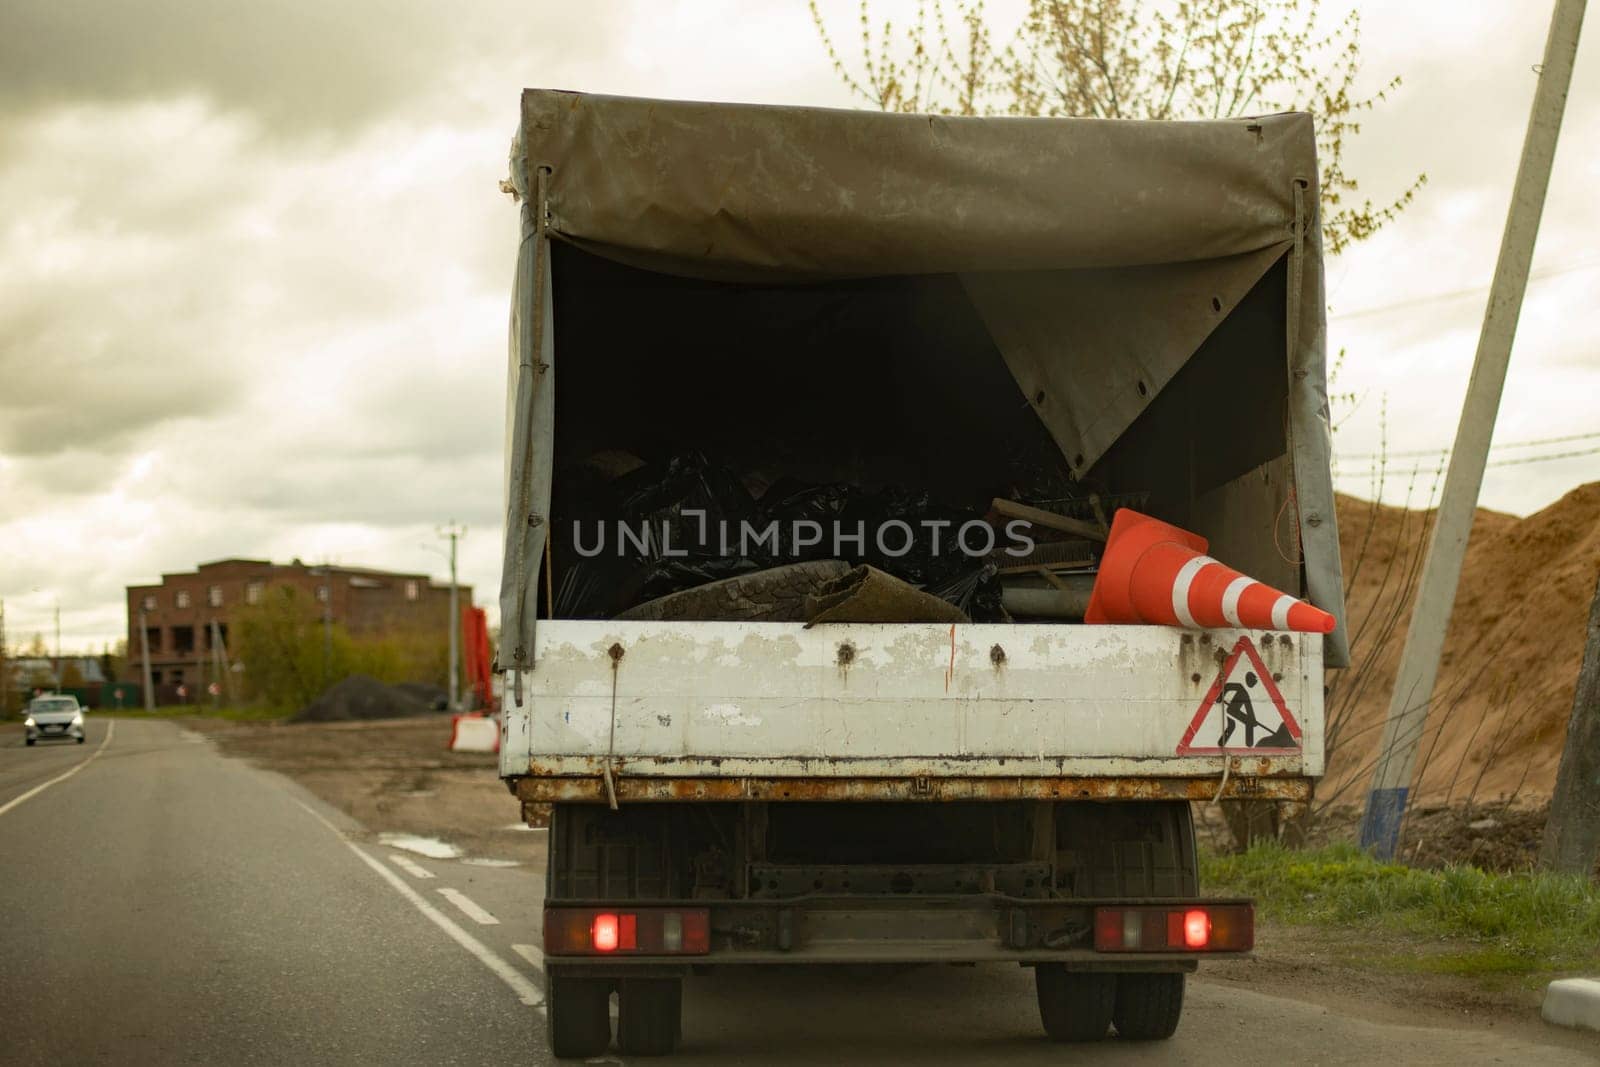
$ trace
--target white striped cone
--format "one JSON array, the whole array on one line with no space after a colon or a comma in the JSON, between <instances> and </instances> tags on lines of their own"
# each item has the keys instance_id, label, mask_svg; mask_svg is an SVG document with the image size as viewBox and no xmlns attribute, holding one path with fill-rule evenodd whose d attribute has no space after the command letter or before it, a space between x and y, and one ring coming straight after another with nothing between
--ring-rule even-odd
<instances>
[{"instance_id":1,"label":"white striped cone","mask_svg":"<svg viewBox=\"0 0 1600 1067\"><path fill-rule=\"evenodd\" d=\"M1115 516L1085 621L1101 623L1145 623L1197 628L1245 628L1330 633L1337 622L1331 614L1244 575L1204 554L1208 543L1198 535L1123 508Z\"/></svg>"}]
</instances>

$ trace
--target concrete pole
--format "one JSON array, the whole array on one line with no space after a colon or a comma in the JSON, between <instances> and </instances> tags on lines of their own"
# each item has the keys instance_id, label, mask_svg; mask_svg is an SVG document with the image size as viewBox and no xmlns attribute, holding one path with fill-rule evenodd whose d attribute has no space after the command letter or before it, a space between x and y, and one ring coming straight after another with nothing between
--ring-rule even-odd
<instances>
[{"instance_id":1,"label":"concrete pole","mask_svg":"<svg viewBox=\"0 0 1600 1067\"><path fill-rule=\"evenodd\" d=\"M141 609L138 614L139 630L142 658L142 685L144 696L144 703L146 711L155 711L155 696L153 689L147 624L145 611Z\"/></svg>"},{"instance_id":2,"label":"concrete pole","mask_svg":"<svg viewBox=\"0 0 1600 1067\"><path fill-rule=\"evenodd\" d=\"M440 531L440 536L449 540L450 589L449 658L448 700L450 711L457 712L461 711L459 690L460 662L460 628L459 593L457 575L457 548L459 538L465 535L465 527L457 527L453 519L449 526Z\"/></svg>"},{"instance_id":3,"label":"concrete pole","mask_svg":"<svg viewBox=\"0 0 1600 1067\"><path fill-rule=\"evenodd\" d=\"M214 617L207 622L208 644L210 651L209 666L212 678L212 683L216 685L218 692L213 697L212 702L214 707L220 707L221 701L221 692L222 672L220 664L219 637L217 623Z\"/></svg>"},{"instance_id":4,"label":"concrete pole","mask_svg":"<svg viewBox=\"0 0 1600 1067\"><path fill-rule=\"evenodd\" d=\"M223 690L229 704L237 703L231 662L226 644L218 621L214 618L211 623L213 638L214 661L220 682L219 687Z\"/></svg>"},{"instance_id":5,"label":"concrete pole","mask_svg":"<svg viewBox=\"0 0 1600 1067\"><path fill-rule=\"evenodd\" d=\"M9 718L9 706L11 683L10 653L6 635L4 601L0 598L0 719Z\"/></svg>"},{"instance_id":6,"label":"concrete pole","mask_svg":"<svg viewBox=\"0 0 1600 1067\"><path fill-rule=\"evenodd\" d=\"M59 693L62 689L63 671L59 601L57 600L54 607L55 645L55 691Z\"/></svg>"},{"instance_id":7,"label":"concrete pole","mask_svg":"<svg viewBox=\"0 0 1600 1067\"><path fill-rule=\"evenodd\" d=\"M331 685L333 669L332 664L332 604L334 592L331 565L324 565L319 572L325 581L321 587L324 592L322 600L323 606L322 618L323 628L323 660L322 683L324 689Z\"/></svg>"},{"instance_id":8,"label":"concrete pole","mask_svg":"<svg viewBox=\"0 0 1600 1067\"><path fill-rule=\"evenodd\" d=\"M1578 44L1586 0L1556 0L1484 322L1403 653L1361 826L1360 843L1383 859L1393 858L1431 698L1485 466L1528 276Z\"/></svg>"},{"instance_id":9,"label":"concrete pole","mask_svg":"<svg viewBox=\"0 0 1600 1067\"><path fill-rule=\"evenodd\" d=\"M1540 858L1540 868L1560 873L1590 875L1600 854L1600 584L1596 587L1589 618L1586 645L1577 683L1570 721L1542 843Z\"/></svg>"}]
</instances>

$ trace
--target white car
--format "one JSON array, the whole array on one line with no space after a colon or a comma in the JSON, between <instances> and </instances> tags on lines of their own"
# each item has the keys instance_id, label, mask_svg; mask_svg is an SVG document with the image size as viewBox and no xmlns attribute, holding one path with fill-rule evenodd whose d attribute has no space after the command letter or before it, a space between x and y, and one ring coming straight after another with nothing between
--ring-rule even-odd
<instances>
[{"instance_id":1,"label":"white car","mask_svg":"<svg viewBox=\"0 0 1600 1067\"><path fill-rule=\"evenodd\" d=\"M24 724L26 745L31 746L41 739L73 739L82 744L86 740L83 710L74 696L54 694L36 697L29 704Z\"/></svg>"}]
</instances>

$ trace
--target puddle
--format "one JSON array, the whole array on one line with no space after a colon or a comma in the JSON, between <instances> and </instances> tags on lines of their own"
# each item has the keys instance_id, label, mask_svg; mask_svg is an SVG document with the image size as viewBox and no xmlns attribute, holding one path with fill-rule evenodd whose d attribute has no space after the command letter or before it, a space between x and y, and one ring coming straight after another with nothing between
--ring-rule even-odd
<instances>
[{"instance_id":1,"label":"puddle","mask_svg":"<svg viewBox=\"0 0 1600 1067\"><path fill-rule=\"evenodd\" d=\"M461 850L439 839L399 833L381 833L378 838L381 844L394 848L411 852L435 859L455 859L462 855Z\"/></svg>"},{"instance_id":2,"label":"puddle","mask_svg":"<svg viewBox=\"0 0 1600 1067\"><path fill-rule=\"evenodd\" d=\"M469 858L462 861L464 864L482 867L499 868L512 868L521 866L520 862L508 860L489 858Z\"/></svg>"}]
</instances>

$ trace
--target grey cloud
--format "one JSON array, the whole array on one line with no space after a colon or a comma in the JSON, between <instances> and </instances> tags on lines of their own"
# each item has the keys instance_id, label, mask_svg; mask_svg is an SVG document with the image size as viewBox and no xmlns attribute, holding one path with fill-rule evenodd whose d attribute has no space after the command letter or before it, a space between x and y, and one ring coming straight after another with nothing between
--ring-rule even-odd
<instances>
[{"instance_id":1,"label":"grey cloud","mask_svg":"<svg viewBox=\"0 0 1600 1067\"><path fill-rule=\"evenodd\" d=\"M605 31L607 5L534 5L502 1L447 3L430 0L277 0L271 3L188 0L98 3L87 0L7 0L0 24L0 104L23 111L61 103L196 94L210 97L226 108L255 112L274 130L298 135L321 129L344 129L400 109L419 96L438 90L460 69L498 57L549 61L559 42Z\"/></svg>"},{"instance_id":2,"label":"grey cloud","mask_svg":"<svg viewBox=\"0 0 1600 1067\"><path fill-rule=\"evenodd\" d=\"M71 449L107 450L167 420L218 412L229 406L239 371L222 362L186 359L193 343L181 323L141 321L138 307L77 305L68 297L45 293L21 313L0 316L0 453L22 456L48 455Z\"/></svg>"},{"instance_id":3,"label":"grey cloud","mask_svg":"<svg viewBox=\"0 0 1600 1067\"><path fill-rule=\"evenodd\" d=\"M458 451L429 458L407 456L354 458L340 453L314 454L299 447L276 452L273 463L259 466L246 478L221 482L196 479L175 492L206 499L209 505L230 511L241 524L263 529L281 529L294 524L352 523L375 528L392 528L440 522L449 515L477 524L499 521L501 462L499 450Z\"/></svg>"}]
</instances>

